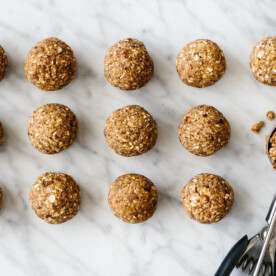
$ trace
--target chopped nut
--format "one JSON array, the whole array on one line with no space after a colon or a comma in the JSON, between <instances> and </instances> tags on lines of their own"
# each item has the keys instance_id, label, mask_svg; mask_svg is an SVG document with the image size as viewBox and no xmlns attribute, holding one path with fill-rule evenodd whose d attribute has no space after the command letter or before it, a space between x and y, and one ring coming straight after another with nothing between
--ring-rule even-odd
<instances>
[{"instance_id":1,"label":"chopped nut","mask_svg":"<svg viewBox=\"0 0 276 276\"><path fill-rule=\"evenodd\" d=\"M266 119L273 120L275 116L275 115L274 111L268 111L266 117L268 118Z\"/></svg>"},{"instance_id":2,"label":"chopped nut","mask_svg":"<svg viewBox=\"0 0 276 276\"><path fill-rule=\"evenodd\" d=\"M211 106L201 105L193 108L182 117L178 130L179 139L182 145L190 152L196 155L201 156L208 156L213 154L227 145L230 139L231 131L229 123L222 113L215 108Z\"/></svg>"},{"instance_id":3,"label":"chopped nut","mask_svg":"<svg viewBox=\"0 0 276 276\"><path fill-rule=\"evenodd\" d=\"M232 207L234 200L234 193L232 188L226 180L219 176L211 174L203 173L204 174L199 174L192 178L188 183L183 189L181 193L181 201L183 206L185 210L191 218L201 223L208 224L217 222L224 218L228 214Z\"/></svg>"},{"instance_id":4,"label":"chopped nut","mask_svg":"<svg viewBox=\"0 0 276 276\"><path fill-rule=\"evenodd\" d=\"M115 180L111 186L108 196L108 201L110 208L114 214L116 216L121 219L125 222L130 223L140 223L145 221L149 219L154 213L157 207L158 198L158 194L156 188L152 182L147 178L141 175L137 174L127 174L119 177Z\"/></svg>"},{"instance_id":5,"label":"chopped nut","mask_svg":"<svg viewBox=\"0 0 276 276\"><path fill-rule=\"evenodd\" d=\"M265 122L261 121L259 122L254 125L253 126L251 130L256 133L258 134L260 130L264 125L264 123Z\"/></svg>"},{"instance_id":6,"label":"chopped nut","mask_svg":"<svg viewBox=\"0 0 276 276\"><path fill-rule=\"evenodd\" d=\"M209 40L203 39L199 39L186 45L179 53L177 57L176 66L177 71L180 78L187 85L196 87L200 88L212 85L217 81L224 75L226 68L226 63L223 51L219 47L217 44Z\"/></svg>"}]
</instances>

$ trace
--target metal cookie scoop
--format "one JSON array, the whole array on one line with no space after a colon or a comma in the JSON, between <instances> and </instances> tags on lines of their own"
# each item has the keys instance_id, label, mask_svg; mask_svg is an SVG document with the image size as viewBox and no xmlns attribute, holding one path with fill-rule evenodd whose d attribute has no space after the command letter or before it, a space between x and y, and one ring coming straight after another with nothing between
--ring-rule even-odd
<instances>
[{"instance_id":1,"label":"metal cookie scoop","mask_svg":"<svg viewBox=\"0 0 276 276\"><path fill-rule=\"evenodd\" d=\"M247 235L237 242L234 246L229 252L223 261L219 268L215 274L215 276L229 276L234 268L235 267L241 267L243 271L248 271L248 275L259 276L276 276L275 259L276 233L276 194L275 194L269 209L266 219L268 225L262 228L260 232L249 240L248 239ZM258 242L260 242L262 246L260 254L258 258L254 258L251 251L256 251Z\"/></svg>"}]
</instances>

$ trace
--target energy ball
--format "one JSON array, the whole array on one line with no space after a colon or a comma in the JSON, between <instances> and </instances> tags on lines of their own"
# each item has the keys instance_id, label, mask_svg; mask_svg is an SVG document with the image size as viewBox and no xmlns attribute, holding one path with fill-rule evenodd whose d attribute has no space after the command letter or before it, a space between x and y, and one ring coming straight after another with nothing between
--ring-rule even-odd
<instances>
[{"instance_id":1,"label":"energy ball","mask_svg":"<svg viewBox=\"0 0 276 276\"><path fill-rule=\"evenodd\" d=\"M73 144L76 139L78 132L78 121L74 113L67 107L63 105L59 104L47 104L40 107L34 111L29 121L28 128L28 135L31 142L34 147L41 152L45 154L53 154L58 153L68 148Z\"/></svg>"},{"instance_id":2,"label":"energy ball","mask_svg":"<svg viewBox=\"0 0 276 276\"><path fill-rule=\"evenodd\" d=\"M144 44L136 39L129 38L120 41L109 48L106 54L104 62L104 71L106 79L114 86L119 88L123 90L135 90L140 88L146 85L153 76L154 69L154 65L152 60Z\"/></svg>"},{"instance_id":3,"label":"energy ball","mask_svg":"<svg viewBox=\"0 0 276 276\"><path fill-rule=\"evenodd\" d=\"M47 172L38 177L36 181L33 185L31 189L29 197L30 201L30 205L37 215L40 218L51 224L60 224L65 222L71 219L78 213L81 201L81 194L79 185L77 184L71 176L61 173L55 173Z\"/></svg>"},{"instance_id":4,"label":"energy ball","mask_svg":"<svg viewBox=\"0 0 276 276\"><path fill-rule=\"evenodd\" d=\"M105 138L108 144L117 154L128 157L140 155L148 151L155 145L157 138L158 132L156 123L151 114L147 112L144 108L136 105L130 105L114 111L108 118L106 122L104 132Z\"/></svg>"},{"instance_id":5,"label":"energy ball","mask_svg":"<svg viewBox=\"0 0 276 276\"><path fill-rule=\"evenodd\" d=\"M182 81L187 85L200 88L206 87L212 85L217 81L224 75L226 68L226 62L224 54L220 47L216 43L206 39L198 39L186 45L179 53L177 57L176 64L176 68L179 76Z\"/></svg>"},{"instance_id":6,"label":"energy ball","mask_svg":"<svg viewBox=\"0 0 276 276\"><path fill-rule=\"evenodd\" d=\"M0 81L2 81L4 77L5 73L7 69L8 61L7 56L4 50L0 44Z\"/></svg>"},{"instance_id":7,"label":"energy ball","mask_svg":"<svg viewBox=\"0 0 276 276\"><path fill-rule=\"evenodd\" d=\"M55 91L61 89L70 83L73 79L76 73L76 61L74 53L70 47L64 42L56 38L48 38L37 43L30 51L25 61L25 74L27 79L37 87L41 90L46 91Z\"/></svg>"},{"instance_id":8,"label":"energy ball","mask_svg":"<svg viewBox=\"0 0 276 276\"><path fill-rule=\"evenodd\" d=\"M1 121L0 124L0 145L3 143L4 139L4 132L3 127Z\"/></svg>"},{"instance_id":9,"label":"energy ball","mask_svg":"<svg viewBox=\"0 0 276 276\"><path fill-rule=\"evenodd\" d=\"M216 223L222 219L228 214L232 207L234 200L234 193L232 188L226 180L219 176L211 174L206 173L202 173L197 175L191 179L188 183L183 189L181 193L181 201L185 210L191 218L201 223L206 224Z\"/></svg>"},{"instance_id":10,"label":"energy ball","mask_svg":"<svg viewBox=\"0 0 276 276\"><path fill-rule=\"evenodd\" d=\"M272 86L276 86L276 36L274 37L268 37L257 43L253 48L250 56L249 63L252 72L254 77L261 83Z\"/></svg>"},{"instance_id":11,"label":"energy ball","mask_svg":"<svg viewBox=\"0 0 276 276\"><path fill-rule=\"evenodd\" d=\"M224 117L222 113L212 106L204 105L200 105L193 108L182 117L178 130L179 139L182 145L190 152L196 155L205 157L212 155L227 145L230 139L231 133L230 125L226 118Z\"/></svg>"},{"instance_id":12,"label":"energy ball","mask_svg":"<svg viewBox=\"0 0 276 276\"><path fill-rule=\"evenodd\" d=\"M111 210L114 214L116 216L125 222L134 224L143 222L149 219L154 213L157 207L158 198L158 194L155 186L149 179L144 176L137 174L127 174L119 177L114 181L110 189L108 196L108 202Z\"/></svg>"},{"instance_id":13,"label":"energy ball","mask_svg":"<svg viewBox=\"0 0 276 276\"><path fill-rule=\"evenodd\" d=\"M2 205L3 193L1 187L0 188L0 209L1 211Z\"/></svg>"}]
</instances>

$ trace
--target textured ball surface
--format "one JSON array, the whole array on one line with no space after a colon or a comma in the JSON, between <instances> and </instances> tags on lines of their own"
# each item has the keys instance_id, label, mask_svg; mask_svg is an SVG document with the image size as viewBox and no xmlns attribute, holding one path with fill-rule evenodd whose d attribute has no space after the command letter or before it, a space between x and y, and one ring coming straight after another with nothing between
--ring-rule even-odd
<instances>
[{"instance_id":1,"label":"textured ball surface","mask_svg":"<svg viewBox=\"0 0 276 276\"><path fill-rule=\"evenodd\" d=\"M109 48L106 54L104 64L104 71L106 79L114 86L119 88L123 90L135 90L140 88L146 85L152 77L154 71L154 67L153 62L144 44L136 39L128 38L120 41Z\"/></svg>"},{"instance_id":2,"label":"textured ball surface","mask_svg":"<svg viewBox=\"0 0 276 276\"><path fill-rule=\"evenodd\" d=\"M25 74L27 79L37 87L41 90L46 91L53 91L61 89L70 83L73 79L76 73L76 61L74 53L70 47L64 42L56 38L48 38L37 43L30 51L25 61Z\"/></svg>"},{"instance_id":3,"label":"textured ball surface","mask_svg":"<svg viewBox=\"0 0 276 276\"><path fill-rule=\"evenodd\" d=\"M199 174L192 178L188 183L183 189L181 193L181 201L185 210L191 218L201 223L208 224L214 223L219 221L227 215L231 209L234 201L234 193L232 188L225 179L219 176L211 174L203 173L204 174Z\"/></svg>"},{"instance_id":4,"label":"textured ball surface","mask_svg":"<svg viewBox=\"0 0 276 276\"><path fill-rule=\"evenodd\" d=\"M190 152L196 155L201 156L209 156L215 153L224 147L228 144L230 139L231 133L230 125L227 120L220 111L215 108L211 106L205 105L201 105L193 108L182 117L178 130L179 139L182 145Z\"/></svg>"},{"instance_id":5,"label":"textured ball surface","mask_svg":"<svg viewBox=\"0 0 276 276\"><path fill-rule=\"evenodd\" d=\"M216 43L209 40L204 39L200 39L192 42L186 45L179 53L177 57L176 66L177 71L180 78L187 85L200 88L212 85L217 81L224 75L226 68L226 62L225 57L223 52L220 48Z\"/></svg>"},{"instance_id":6,"label":"textured ball surface","mask_svg":"<svg viewBox=\"0 0 276 276\"><path fill-rule=\"evenodd\" d=\"M147 178L141 175L137 174L127 174L119 177L114 181L110 189L108 197L108 201L110 208L114 214L116 216L125 222L130 223L140 223L145 221L149 219L154 213L157 207L158 198L158 194L156 189L153 183Z\"/></svg>"},{"instance_id":7,"label":"textured ball surface","mask_svg":"<svg viewBox=\"0 0 276 276\"><path fill-rule=\"evenodd\" d=\"M53 154L58 153L68 148L73 144L77 137L78 131L78 121L74 113L67 107L63 105L59 104L47 104L40 107L34 111L29 121L28 130L29 139L34 147L41 152L47 154Z\"/></svg>"},{"instance_id":8,"label":"textured ball surface","mask_svg":"<svg viewBox=\"0 0 276 276\"><path fill-rule=\"evenodd\" d=\"M276 36L274 37L268 37L257 43L253 48L250 57L249 64L254 77L261 83L272 86L276 86Z\"/></svg>"},{"instance_id":9,"label":"textured ball surface","mask_svg":"<svg viewBox=\"0 0 276 276\"><path fill-rule=\"evenodd\" d=\"M156 123L152 116L142 107L135 105L130 105L114 111L108 118L106 122L104 132L105 138L109 146L118 154L129 157L130 156L134 156L142 154L148 151L155 145L157 138L158 132Z\"/></svg>"},{"instance_id":10,"label":"textured ball surface","mask_svg":"<svg viewBox=\"0 0 276 276\"><path fill-rule=\"evenodd\" d=\"M40 218L51 224L60 224L65 222L71 219L78 213L81 201L81 194L79 185L77 184L71 176L61 173L54 173L48 172L41 175L32 186L29 197L31 207Z\"/></svg>"}]
</instances>

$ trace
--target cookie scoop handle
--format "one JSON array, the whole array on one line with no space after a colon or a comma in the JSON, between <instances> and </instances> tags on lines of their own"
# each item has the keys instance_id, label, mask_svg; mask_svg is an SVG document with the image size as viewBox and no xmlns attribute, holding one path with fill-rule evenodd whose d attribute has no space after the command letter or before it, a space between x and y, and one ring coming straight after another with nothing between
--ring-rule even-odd
<instances>
[{"instance_id":1,"label":"cookie scoop handle","mask_svg":"<svg viewBox=\"0 0 276 276\"><path fill-rule=\"evenodd\" d=\"M229 276L241 257L247 248L249 241L247 235L246 235L238 241L232 248L224 259L214 276Z\"/></svg>"}]
</instances>

